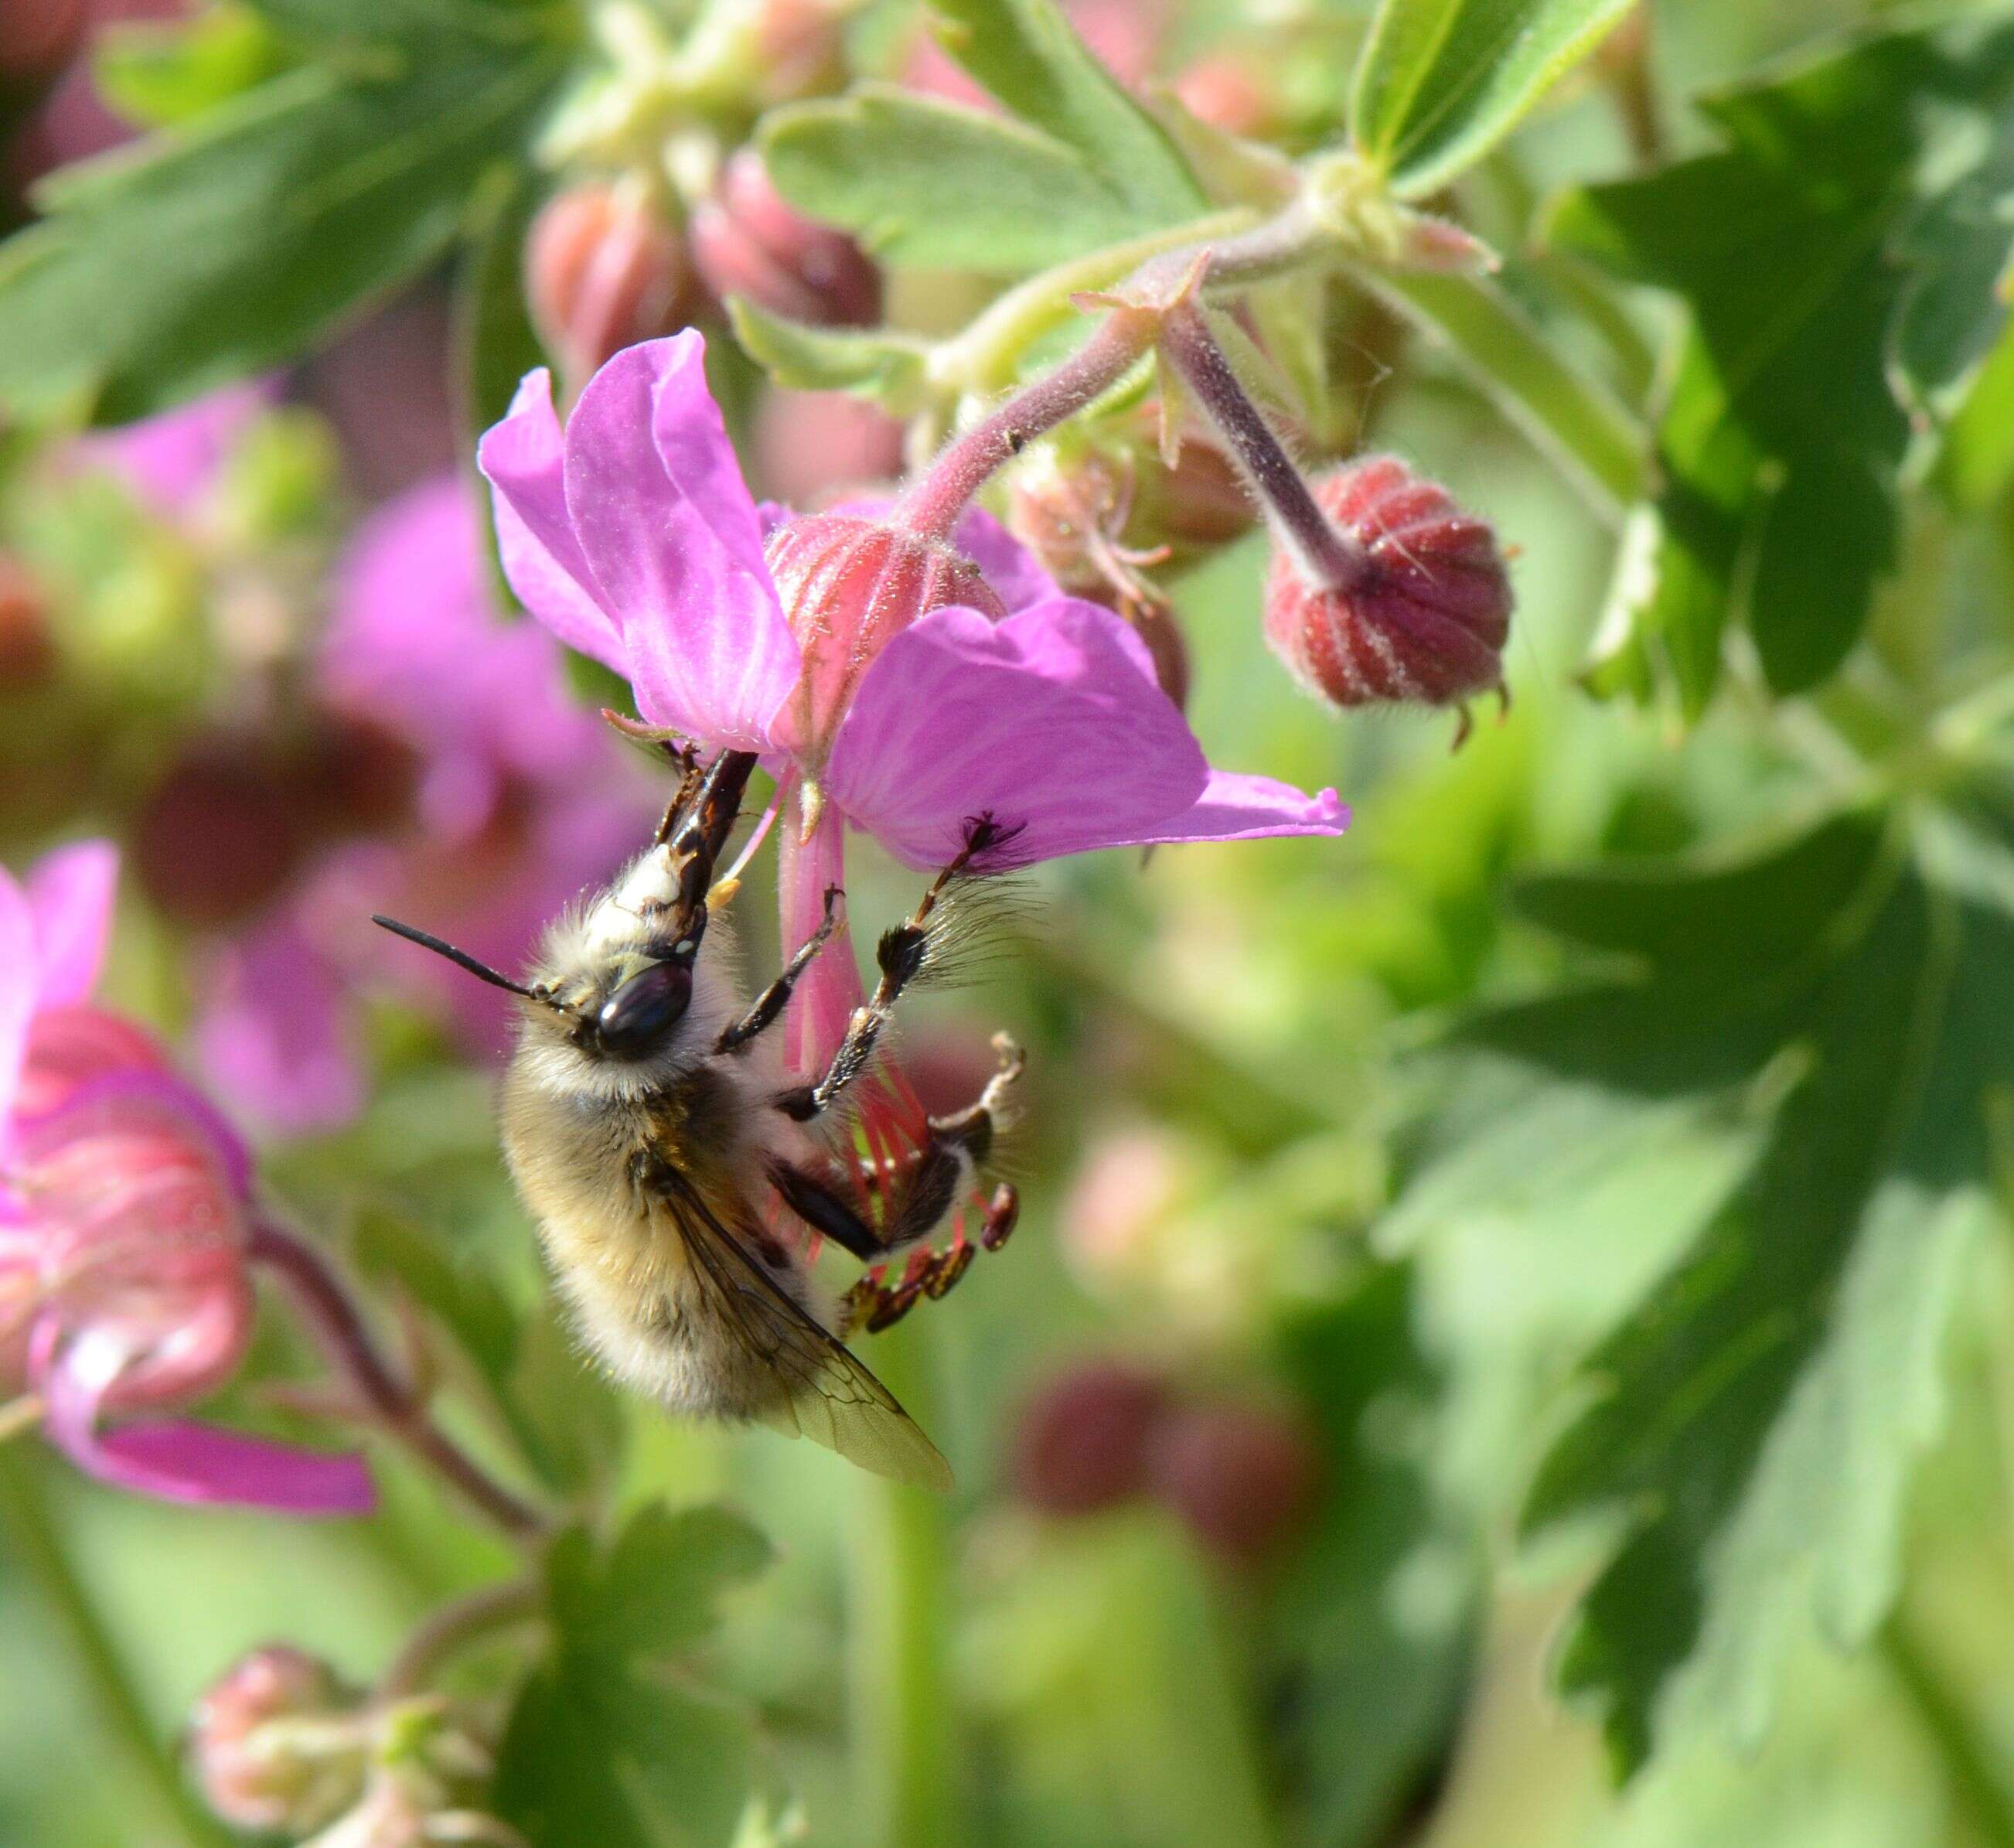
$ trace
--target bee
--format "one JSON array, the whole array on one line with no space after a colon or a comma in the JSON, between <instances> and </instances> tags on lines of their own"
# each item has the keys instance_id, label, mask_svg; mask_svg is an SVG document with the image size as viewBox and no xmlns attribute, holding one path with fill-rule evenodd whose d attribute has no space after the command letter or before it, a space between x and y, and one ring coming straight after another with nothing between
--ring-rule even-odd
<instances>
[{"instance_id":1,"label":"bee","mask_svg":"<svg viewBox=\"0 0 2014 1848\"><path fill-rule=\"evenodd\" d=\"M841 1150L846 1095L870 1070L897 998L932 959L931 913L950 883L1002 837L987 820L968 824L966 848L932 884L910 918L880 938L878 982L822 1075L787 1083L765 1034L784 1014L794 985L840 926L844 894L829 890L821 927L750 1004L739 994L728 926L708 906L716 869L756 758L726 752L703 769L686 755L682 784L651 843L606 892L553 925L529 980L517 982L428 933L382 917L373 920L518 997L518 1039L501 1090L504 1154L581 1338L614 1375L682 1414L762 1423L813 1439L869 1471L944 1490L951 1484L946 1460L843 1338L856 1329L880 1329L958 1281L974 1251L962 1238L941 1253L929 1243L987 1160L1023 1061L1002 1035L998 1071L969 1109L929 1121L928 1138L897 1174L877 1170L876 1210L862 1211ZM870 1268L844 1294L822 1285L805 1255L814 1234L830 1239ZM1003 1183L987 1203L979 1243L994 1249L1012 1231L1018 1203ZM883 1268L907 1257L893 1284Z\"/></svg>"}]
</instances>

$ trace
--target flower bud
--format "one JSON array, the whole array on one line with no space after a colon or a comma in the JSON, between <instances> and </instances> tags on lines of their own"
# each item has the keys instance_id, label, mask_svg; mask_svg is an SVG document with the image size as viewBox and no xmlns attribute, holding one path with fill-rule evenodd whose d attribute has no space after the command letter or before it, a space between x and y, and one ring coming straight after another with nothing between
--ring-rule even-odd
<instances>
[{"instance_id":1,"label":"flower bud","mask_svg":"<svg viewBox=\"0 0 2014 1848\"><path fill-rule=\"evenodd\" d=\"M1305 687L1345 708L1392 701L1446 705L1503 685L1500 655L1507 639L1513 597L1504 562L1489 524L1460 510L1445 490L1388 454L1354 461L1313 483L1315 501L1346 537L1348 551L1327 583L1315 580L1321 571L1286 545L1277 546L1265 595L1265 628L1269 644Z\"/></svg>"},{"instance_id":2,"label":"flower bud","mask_svg":"<svg viewBox=\"0 0 2014 1848\"><path fill-rule=\"evenodd\" d=\"M1148 1457L1166 1408L1166 1393L1159 1379L1124 1362L1100 1358L1079 1364L1052 1377L1024 1405L1013 1441L1012 1472L1016 1492L1026 1503L1048 1514L1080 1515L1114 1506L1141 1492L1146 1485Z\"/></svg>"},{"instance_id":3,"label":"flower bud","mask_svg":"<svg viewBox=\"0 0 2014 1848\"><path fill-rule=\"evenodd\" d=\"M55 652L48 625L45 601L41 588L24 565L9 554L0 553L0 695L41 684L54 669Z\"/></svg>"},{"instance_id":4,"label":"flower bud","mask_svg":"<svg viewBox=\"0 0 2014 1848\"><path fill-rule=\"evenodd\" d=\"M755 24L755 44L759 67L758 95L765 106L772 106L843 86L844 79L843 12L832 0L763 0Z\"/></svg>"},{"instance_id":5,"label":"flower bud","mask_svg":"<svg viewBox=\"0 0 2014 1848\"><path fill-rule=\"evenodd\" d=\"M956 605L973 608L997 621L1006 608L976 565L944 542L905 532L863 515L835 511L798 517L779 528L769 540L765 558L785 614L803 651L801 677L777 719L777 741L809 765L819 763L868 665L893 637L934 610Z\"/></svg>"},{"instance_id":6,"label":"flower bud","mask_svg":"<svg viewBox=\"0 0 2014 1848\"><path fill-rule=\"evenodd\" d=\"M0 81L27 77L45 77L62 68L81 45L88 20L87 0L10 0L0 11Z\"/></svg>"},{"instance_id":7,"label":"flower bud","mask_svg":"<svg viewBox=\"0 0 2014 1848\"><path fill-rule=\"evenodd\" d=\"M699 306L690 260L681 238L639 188L590 181L548 199L533 221L525 246L525 292L533 321L571 390L578 390L606 359L627 346L675 331L688 322Z\"/></svg>"},{"instance_id":8,"label":"flower bud","mask_svg":"<svg viewBox=\"0 0 2014 1848\"><path fill-rule=\"evenodd\" d=\"M245 1656L200 1697L189 1735L195 1774L207 1802L218 1816L236 1828L302 1835L322 1827L356 1802L363 1790L365 1753L363 1736L323 1724L353 1710L357 1703L325 1663L290 1647L269 1645Z\"/></svg>"},{"instance_id":9,"label":"flower bud","mask_svg":"<svg viewBox=\"0 0 2014 1848\"><path fill-rule=\"evenodd\" d=\"M744 148L726 163L715 196L695 209L689 230L693 260L708 287L719 296L743 296L764 310L800 322L829 325L869 325L880 318L881 282L878 268L849 236L799 214L783 199L754 149Z\"/></svg>"},{"instance_id":10,"label":"flower bud","mask_svg":"<svg viewBox=\"0 0 2014 1848\"><path fill-rule=\"evenodd\" d=\"M164 913L181 922L204 926L221 925L250 916L284 889L298 866L305 843L300 819L286 795L281 768L257 741L217 741L198 744L171 766L142 805L134 827L134 864L142 888Z\"/></svg>"},{"instance_id":11,"label":"flower bud","mask_svg":"<svg viewBox=\"0 0 2014 1848\"><path fill-rule=\"evenodd\" d=\"M1147 546L1170 543L1188 550L1209 550L1227 544L1248 531L1258 517L1254 503L1231 461L1213 441L1190 436L1182 442L1178 458L1171 467L1153 451L1137 472L1137 486L1124 536L1131 545Z\"/></svg>"},{"instance_id":12,"label":"flower bud","mask_svg":"<svg viewBox=\"0 0 2014 1848\"><path fill-rule=\"evenodd\" d=\"M876 406L847 393L771 389L758 405L751 436L754 460L765 490L793 507L815 507L897 476L903 462L903 434L901 424Z\"/></svg>"},{"instance_id":13,"label":"flower bud","mask_svg":"<svg viewBox=\"0 0 2014 1848\"><path fill-rule=\"evenodd\" d=\"M1227 134L1248 138L1267 138L1279 128L1278 101L1249 63L1220 52L1195 59L1177 74L1170 85L1176 97L1198 120Z\"/></svg>"},{"instance_id":14,"label":"flower bud","mask_svg":"<svg viewBox=\"0 0 2014 1848\"><path fill-rule=\"evenodd\" d=\"M1249 1566L1262 1560L1301 1531L1315 1505L1323 1473L1323 1457L1316 1435L1296 1415L1250 1406L1219 1405L1186 1409L1172 1415L1156 1434L1147 1465L1154 1490L1187 1523L1205 1547L1230 1563Z\"/></svg>"}]
</instances>

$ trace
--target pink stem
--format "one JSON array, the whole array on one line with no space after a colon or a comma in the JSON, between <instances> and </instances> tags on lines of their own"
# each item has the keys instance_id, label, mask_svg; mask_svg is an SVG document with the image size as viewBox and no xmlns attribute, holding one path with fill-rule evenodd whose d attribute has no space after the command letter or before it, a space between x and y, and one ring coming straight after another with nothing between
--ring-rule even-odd
<instances>
[{"instance_id":1,"label":"pink stem","mask_svg":"<svg viewBox=\"0 0 2014 1848\"><path fill-rule=\"evenodd\" d=\"M253 1229L249 1247L252 1258L268 1265L281 1280L329 1362L359 1394L386 1430L515 1538L532 1539L543 1534L550 1524L544 1514L498 1483L432 1422L421 1398L395 1373L378 1350L345 1282L324 1254L303 1238L266 1221Z\"/></svg>"}]
</instances>

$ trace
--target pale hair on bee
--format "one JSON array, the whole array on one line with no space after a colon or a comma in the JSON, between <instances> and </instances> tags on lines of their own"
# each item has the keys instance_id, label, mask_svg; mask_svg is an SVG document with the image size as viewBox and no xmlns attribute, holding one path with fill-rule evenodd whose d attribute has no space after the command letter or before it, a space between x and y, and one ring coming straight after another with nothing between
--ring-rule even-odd
<instances>
[{"instance_id":1,"label":"pale hair on bee","mask_svg":"<svg viewBox=\"0 0 2014 1848\"><path fill-rule=\"evenodd\" d=\"M848 1090L870 1072L896 999L937 955L931 918L946 890L1003 836L984 817L968 825L966 848L932 884L910 918L880 938L878 983L822 1075L790 1082L766 1033L783 1015L794 984L840 927L844 895L829 891L822 925L752 1002L744 1002L728 926L709 906L716 867L757 759L728 752L702 770L686 755L682 784L653 841L605 892L555 920L527 980L514 981L411 925L374 920L519 997L518 1036L502 1088L500 1118L504 1154L582 1339L615 1376L682 1414L762 1423L810 1437L873 1472L945 1489L951 1480L944 1458L842 1339L857 1327L877 1330L958 1281L975 1249L962 1237L943 1252L926 1249L987 1161L1023 1061L1002 1035L998 1071L968 1109L928 1121L927 1139L866 1212L850 1181L844 1108ZM813 1233L831 1240L871 1269L844 1294L823 1286L805 1256ZM1018 1209L1012 1188L999 1185L986 1205L978 1244L991 1249L1005 1241ZM880 1281L880 1266L906 1258L896 1283Z\"/></svg>"}]
</instances>

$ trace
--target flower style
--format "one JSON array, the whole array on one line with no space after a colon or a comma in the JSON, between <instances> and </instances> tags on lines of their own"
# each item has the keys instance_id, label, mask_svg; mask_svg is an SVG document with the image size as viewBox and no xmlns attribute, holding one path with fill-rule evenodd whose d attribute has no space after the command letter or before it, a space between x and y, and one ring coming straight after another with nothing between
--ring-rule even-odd
<instances>
[{"instance_id":1,"label":"flower style","mask_svg":"<svg viewBox=\"0 0 2014 1848\"><path fill-rule=\"evenodd\" d=\"M988 515L967 511L951 544L850 508L794 519L751 498L704 376L702 338L692 331L620 353L591 380L562 430L545 371L528 376L508 416L484 437L478 459L493 488L502 562L515 592L548 630L629 679L643 719L701 745L762 752L793 809L783 836L779 880L786 946L803 943L815 928L827 886L844 884L844 830L866 832L909 867L935 870L959 855L974 817L991 816L1001 845L974 866L982 873L1102 847L1340 832L1347 817L1331 790L1313 797L1269 779L1213 770L1178 710L1159 688L1147 648L1109 609L1063 595ZM830 1055L862 992L852 957L835 944L800 983L787 1033L793 1069L808 1072Z\"/></svg>"},{"instance_id":2,"label":"flower style","mask_svg":"<svg viewBox=\"0 0 2014 1848\"><path fill-rule=\"evenodd\" d=\"M374 910L406 906L452 929L478 953L504 963L522 957L554 912L618 865L652 814L652 794L599 723L567 696L559 648L536 626L500 623L490 611L478 511L459 480L444 477L414 488L374 514L359 531L337 574L333 609L316 666L317 699L331 714L407 762L414 786L404 827L337 844L318 856L281 901L221 948L209 978L195 1039L206 1076L251 1121L281 1132L328 1128L348 1119L364 1100L360 1060L351 1042L350 1002L359 986L384 979L417 992L473 1050L492 1053L503 1044L507 1010L498 998L392 954L365 921Z\"/></svg>"},{"instance_id":3,"label":"flower style","mask_svg":"<svg viewBox=\"0 0 2014 1848\"><path fill-rule=\"evenodd\" d=\"M88 1001L104 949L117 863L110 846L94 841L54 852L20 883L0 871L0 1367L23 1390L0 1423L40 1422L51 1441L90 1474L163 1499L260 1506L302 1513L364 1512L372 1505L371 1484L360 1459L301 1451L157 1414L210 1392L235 1372L250 1337L255 1309L247 1261L251 1169L244 1147L202 1094L176 1075L146 1034Z\"/></svg>"}]
</instances>

